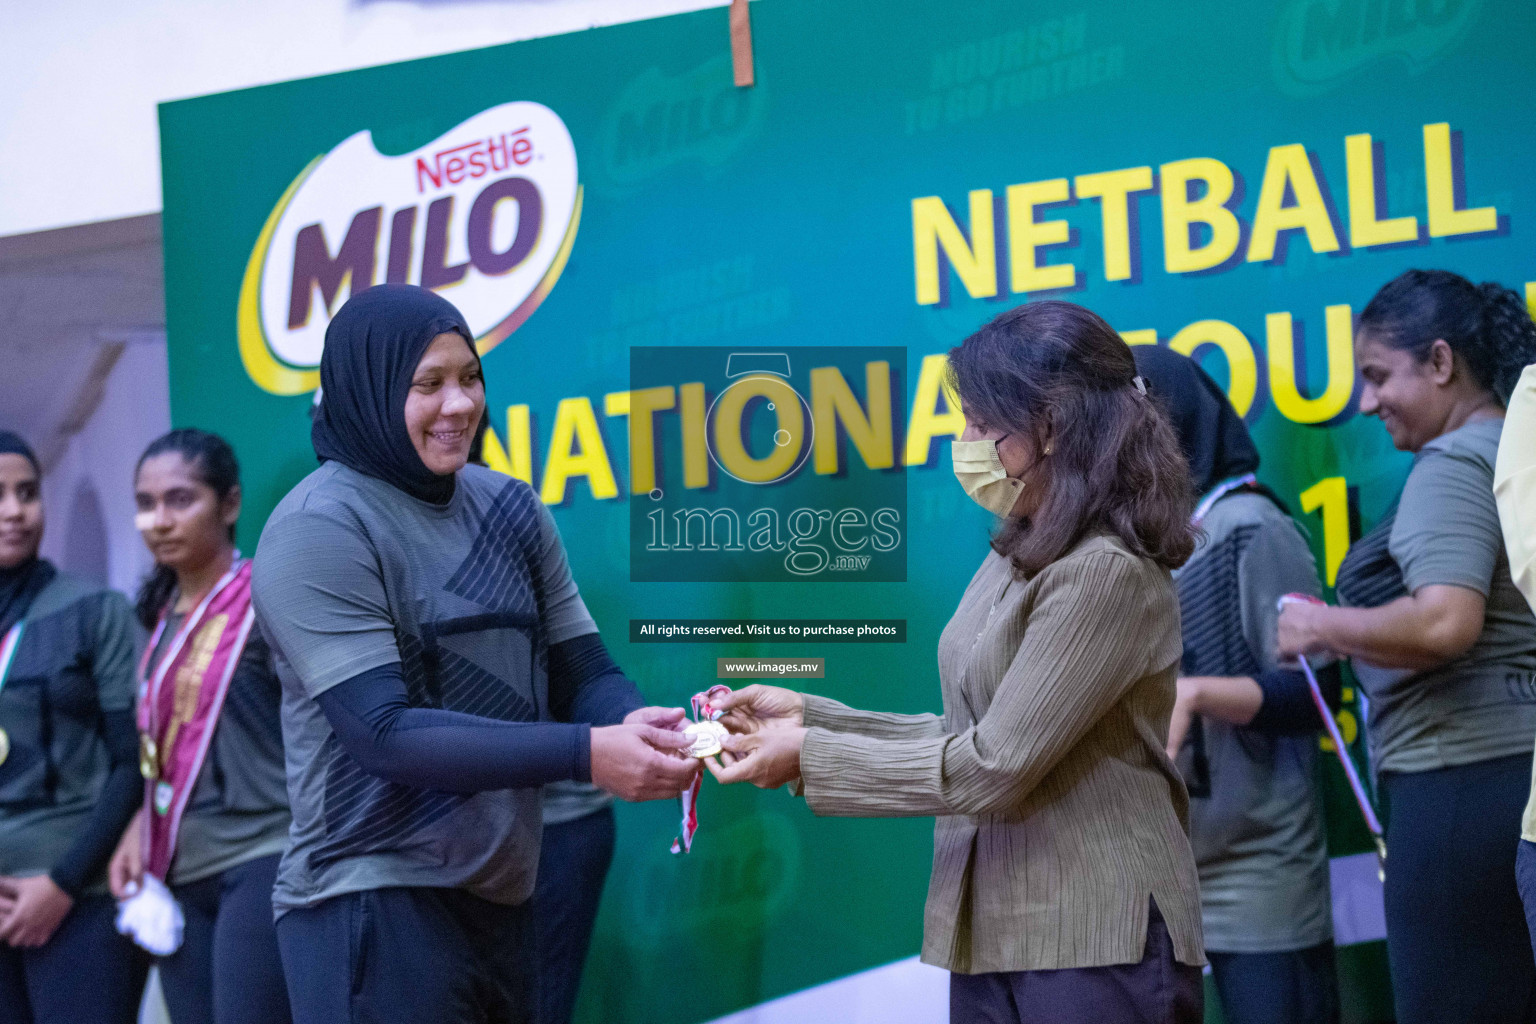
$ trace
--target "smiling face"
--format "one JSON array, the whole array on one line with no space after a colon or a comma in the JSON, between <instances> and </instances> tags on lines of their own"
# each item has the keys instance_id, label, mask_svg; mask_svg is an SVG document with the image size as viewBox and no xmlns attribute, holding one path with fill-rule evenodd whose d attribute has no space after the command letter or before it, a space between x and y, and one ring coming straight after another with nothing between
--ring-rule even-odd
<instances>
[{"instance_id":1,"label":"smiling face","mask_svg":"<svg viewBox=\"0 0 1536 1024\"><path fill-rule=\"evenodd\" d=\"M221 500L215 490L203 481L195 465L178 452L167 452L145 459L138 471L135 482L136 523L157 564L178 570L194 570L209 563L231 544L229 530L239 518L241 499L238 484Z\"/></svg>"},{"instance_id":2,"label":"smiling face","mask_svg":"<svg viewBox=\"0 0 1536 1024\"><path fill-rule=\"evenodd\" d=\"M484 411L484 383L479 360L462 335L446 331L434 339L417 365L405 406L405 423L416 452L428 469L436 475L448 475L456 472L466 464L476 428Z\"/></svg>"},{"instance_id":3,"label":"smiling face","mask_svg":"<svg viewBox=\"0 0 1536 1024\"><path fill-rule=\"evenodd\" d=\"M1420 362L1413 352L1393 348L1362 330L1355 339L1355 356L1363 382L1360 400L1360 413L1379 417L1398 450L1417 452L1422 446L1445 432L1448 419L1461 396L1461 388L1452 385L1466 374L1456 373L1454 354L1444 341L1436 340L1431 347L1428 358Z\"/></svg>"},{"instance_id":4,"label":"smiling face","mask_svg":"<svg viewBox=\"0 0 1536 1024\"><path fill-rule=\"evenodd\" d=\"M0 454L0 569L15 568L36 556L42 539L44 523L39 477L31 462L21 454Z\"/></svg>"}]
</instances>

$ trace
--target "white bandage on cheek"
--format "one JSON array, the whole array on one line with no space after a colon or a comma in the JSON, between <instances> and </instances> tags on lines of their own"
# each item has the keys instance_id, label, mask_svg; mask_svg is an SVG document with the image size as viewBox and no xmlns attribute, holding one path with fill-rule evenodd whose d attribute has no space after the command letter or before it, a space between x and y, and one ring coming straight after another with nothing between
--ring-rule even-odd
<instances>
[{"instance_id":1,"label":"white bandage on cheek","mask_svg":"<svg viewBox=\"0 0 1536 1024\"><path fill-rule=\"evenodd\" d=\"M153 529L157 517L153 511L144 511L135 514L134 519L134 525L136 530L142 533L146 533Z\"/></svg>"}]
</instances>

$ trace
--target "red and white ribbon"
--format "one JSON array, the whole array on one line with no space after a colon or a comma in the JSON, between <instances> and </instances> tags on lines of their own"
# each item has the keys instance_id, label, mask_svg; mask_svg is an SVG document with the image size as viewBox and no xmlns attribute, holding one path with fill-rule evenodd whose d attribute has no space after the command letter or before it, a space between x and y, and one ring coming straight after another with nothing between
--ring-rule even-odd
<instances>
[{"instance_id":1,"label":"red and white ribbon","mask_svg":"<svg viewBox=\"0 0 1536 1024\"><path fill-rule=\"evenodd\" d=\"M681 813L681 824L680 835L672 842L671 849L672 854L685 854L691 851L692 841L698 827L697 802L702 782L702 770L687 788L679 794ZM721 694L730 694L730 688L723 685L717 685L694 695L689 700L695 722L718 721L726 712L710 703L711 698Z\"/></svg>"},{"instance_id":2,"label":"red and white ribbon","mask_svg":"<svg viewBox=\"0 0 1536 1024\"><path fill-rule=\"evenodd\" d=\"M1351 758L1334 715L1326 702L1315 674L1305 656L1296 658L1307 681L1311 696L1333 745L1336 754L1366 826L1370 832L1378 854L1379 870L1384 873L1386 850L1384 831L1364 784ZM1311 595L1292 593L1281 597L1278 602L1281 609L1288 603L1302 603L1322 606L1326 603Z\"/></svg>"}]
</instances>

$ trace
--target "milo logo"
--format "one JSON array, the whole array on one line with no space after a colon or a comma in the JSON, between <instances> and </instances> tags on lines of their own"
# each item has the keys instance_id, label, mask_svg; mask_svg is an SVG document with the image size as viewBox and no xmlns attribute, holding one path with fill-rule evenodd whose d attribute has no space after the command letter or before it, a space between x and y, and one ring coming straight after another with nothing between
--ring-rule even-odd
<instances>
[{"instance_id":1,"label":"milo logo","mask_svg":"<svg viewBox=\"0 0 1536 1024\"><path fill-rule=\"evenodd\" d=\"M1282 10L1277 23L1274 54L1277 77L1283 90L1305 95L1322 92L1349 75L1378 60L1393 57L1406 61L1412 70L1420 70L1456 42L1475 19L1481 0L1292 0Z\"/></svg>"},{"instance_id":2,"label":"milo logo","mask_svg":"<svg viewBox=\"0 0 1536 1024\"><path fill-rule=\"evenodd\" d=\"M653 67L629 83L606 114L602 128L604 165L609 176L617 183L634 182L690 159L717 166L733 154L761 119L765 95L761 86L750 89L735 88L729 55L711 59L689 72L672 78Z\"/></svg>"},{"instance_id":3,"label":"milo logo","mask_svg":"<svg viewBox=\"0 0 1536 1024\"><path fill-rule=\"evenodd\" d=\"M568 258L579 223L582 196L574 145L565 125L553 111L534 102L510 102L482 111L416 151L396 156L379 154L368 131L360 131L310 163L277 201L255 243L243 280L238 309L238 345L247 373L257 385L274 394L296 394L315 389L325 330L332 314L349 295L378 283L411 283L435 290L451 290L451 299L466 317L482 354L501 342L527 319L553 287Z\"/></svg>"}]
</instances>

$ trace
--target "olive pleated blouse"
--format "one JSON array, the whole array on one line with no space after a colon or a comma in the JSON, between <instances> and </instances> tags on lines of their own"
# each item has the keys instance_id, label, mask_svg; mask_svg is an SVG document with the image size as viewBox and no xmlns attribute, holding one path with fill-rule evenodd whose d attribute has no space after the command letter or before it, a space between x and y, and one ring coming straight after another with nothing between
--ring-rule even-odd
<instances>
[{"instance_id":1,"label":"olive pleated blouse","mask_svg":"<svg viewBox=\"0 0 1536 1024\"><path fill-rule=\"evenodd\" d=\"M1140 962L1146 949L1150 896L1165 918L1179 962L1204 964L1196 870L1187 833L1188 794L1165 750L1181 650L1178 600L1169 572L1131 553L1117 539L1092 537L1026 581L1016 580L1006 559L989 552L939 639L938 657L943 716L863 712L807 694L801 767L804 795L815 814L842 816L937 816L934 861L926 908L922 960L959 973L1079 968Z\"/></svg>"}]
</instances>

